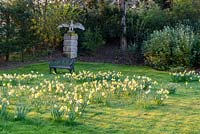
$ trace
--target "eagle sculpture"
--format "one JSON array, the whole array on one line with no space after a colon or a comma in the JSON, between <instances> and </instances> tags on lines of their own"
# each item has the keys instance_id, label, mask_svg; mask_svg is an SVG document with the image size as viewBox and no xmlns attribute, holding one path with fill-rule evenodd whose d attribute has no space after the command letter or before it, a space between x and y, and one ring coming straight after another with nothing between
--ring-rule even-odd
<instances>
[{"instance_id":1,"label":"eagle sculpture","mask_svg":"<svg viewBox=\"0 0 200 134\"><path fill-rule=\"evenodd\" d=\"M74 30L75 28L82 29L80 30L85 30L84 26L80 23L76 23L74 24L72 19L70 24L68 24L64 23L58 26L58 28L67 28L65 27L69 28L69 32L75 31Z\"/></svg>"}]
</instances>

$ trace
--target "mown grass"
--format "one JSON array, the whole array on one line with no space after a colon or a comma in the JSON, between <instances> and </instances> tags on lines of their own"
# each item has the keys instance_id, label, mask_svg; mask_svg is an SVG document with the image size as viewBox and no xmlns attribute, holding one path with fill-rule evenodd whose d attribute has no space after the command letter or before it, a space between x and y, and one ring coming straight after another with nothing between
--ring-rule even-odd
<instances>
[{"instance_id":1,"label":"mown grass","mask_svg":"<svg viewBox=\"0 0 200 134\"><path fill-rule=\"evenodd\" d=\"M91 105L87 107L86 112L81 119L76 120L76 123L70 125L65 122L58 122L54 121L47 115L41 115L34 113L29 113L27 118L23 121L15 121L11 118L6 121L0 119L0 134L61 134L65 133L70 134L91 134L96 133L105 134L109 133L132 134L146 134L150 133L155 134L180 134L200 134L200 82L191 82L186 88L185 83L180 83L177 91L175 95L170 95L169 99L165 103L163 106L154 106L147 109L141 108L132 103L123 103L128 100L118 99L109 106L100 105ZM88 70L93 72L102 71L119 71L126 75L145 75L157 81L161 87L171 82L170 76L168 72L157 71L152 69L148 67L137 66L115 65L111 64L95 63L88 63L78 62L76 65L76 71ZM4 70L0 71L0 73L28 73L32 71L43 73L47 78L52 76L54 74L49 74L49 69L47 63L38 63L15 69L11 70ZM66 70L60 70L60 72L66 72Z\"/></svg>"}]
</instances>

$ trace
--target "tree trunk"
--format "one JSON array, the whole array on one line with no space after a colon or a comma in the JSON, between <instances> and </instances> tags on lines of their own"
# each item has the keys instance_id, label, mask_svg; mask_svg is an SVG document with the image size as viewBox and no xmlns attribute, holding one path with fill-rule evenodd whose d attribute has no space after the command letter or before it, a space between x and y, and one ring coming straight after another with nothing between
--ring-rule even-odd
<instances>
[{"instance_id":1,"label":"tree trunk","mask_svg":"<svg viewBox=\"0 0 200 134\"><path fill-rule=\"evenodd\" d=\"M6 62L10 61L9 60L10 54L8 49L6 52Z\"/></svg>"},{"instance_id":2,"label":"tree trunk","mask_svg":"<svg viewBox=\"0 0 200 134\"><path fill-rule=\"evenodd\" d=\"M43 9L44 13L43 16L44 14L44 21L45 31L46 29L46 24L47 12L48 0L45 0L44 7L44 11Z\"/></svg>"},{"instance_id":3,"label":"tree trunk","mask_svg":"<svg viewBox=\"0 0 200 134\"><path fill-rule=\"evenodd\" d=\"M127 1L123 0L118 1L120 2L120 6L121 16L121 31L122 29L120 40L120 45L122 53L125 53L127 49L127 45L126 30L126 2Z\"/></svg>"},{"instance_id":4,"label":"tree trunk","mask_svg":"<svg viewBox=\"0 0 200 134\"><path fill-rule=\"evenodd\" d=\"M6 14L6 23L8 26L6 28L6 43L7 41L6 50L6 62L10 61L9 60L10 54L10 44L9 40L11 37L11 24L10 15L8 14Z\"/></svg>"},{"instance_id":5,"label":"tree trunk","mask_svg":"<svg viewBox=\"0 0 200 134\"><path fill-rule=\"evenodd\" d=\"M22 48L21 53L21 62L24 62L24 50Z\"/></svg>"}]
</instances>

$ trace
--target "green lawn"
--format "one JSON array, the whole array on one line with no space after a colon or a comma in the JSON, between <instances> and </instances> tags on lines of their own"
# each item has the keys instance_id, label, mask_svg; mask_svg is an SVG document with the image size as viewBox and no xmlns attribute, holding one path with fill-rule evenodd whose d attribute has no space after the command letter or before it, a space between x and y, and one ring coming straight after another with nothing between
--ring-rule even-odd
<instances>
[{"instance_id":1,"label":"green lawn","mask_svg":"<svg viewBox=\"0 0 200 134\"><path fill-rule=\"evenodd\" d=\"M89 105L86 109L86 111L82 118L78 119L74 125L69 125L62 121L58 122L52 120L49 117L45 118L41 118L41 114L36 116L29 113L28 117L23 121L15 121L12 119L6 120L0 120L0 134L65 134L63 133L69 134L73 133L74 134L80 133L81 134L91 134L95 133L106 134L114 133L127 134L146 134L150 133L155 134L200 134L200 82L191 82L186 88L185 83L180 83L176 95L170 95L168 100L166 100L165 104L161 106L155 106L149 109L140 108L131 103L122 103L118 100L110 106L98 105ZM92 72L103 71L119 71L126 75L130 76L135 75L144 75L158 81L159 85L163 86L171 82L170 76L168 72L157 71L147 67L106 64L100 63L88 63L78 62L75 67L76 71L88 70ZM0 74L5 73L29 73L32 71L38 72L44 74L46 78L50 77L54 74L49 74L49 69L47 63L37 63L39 64L34 64L24 67L12 70L0 71ZM122 98L121 100L126 101Z\"/></svg>"}]
</instances>

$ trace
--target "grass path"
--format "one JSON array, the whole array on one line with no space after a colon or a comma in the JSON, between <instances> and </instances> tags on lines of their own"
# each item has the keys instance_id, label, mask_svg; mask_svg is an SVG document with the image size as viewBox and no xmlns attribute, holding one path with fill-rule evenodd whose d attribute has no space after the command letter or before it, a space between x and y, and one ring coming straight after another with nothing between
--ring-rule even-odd
<instances>
[{"instance_id":1,"label":"grass path","mask_svg":"<svg viewBox=\"0 0 200 134\"><path fill-rule=\"evenodd\" d=\"M198 82L189 83L187 89L184 83L180 83L176 94L169 97L164 106L155 106L150 109L137 108L134 104L128 103L121 103L122 98L118 100L110 106L96 105L91 105L86 109L86 113L84 114L82 119L77 120L76 124L72 126L68 125L64 122L55 122L51 120L48 116L44 119L45 118L39 118L44 115L37 115L36 117L30 112L28 118L24 121L13 121L12 119L5 121L0 119L0 134L80 134L108 134L112 133L127 134L200 134L200 83ZM157 80L161 87L171 82L168 72L157 71L152 69L148 67L130 66L122 65L104 64L96 63L88 63L78 62L76 65L76 71L86 70L94 72L101 71L119 71L126 75L145 75L155 80ZM5 73L28 73L33 70L44 74L47 78L49 75L48 63L40 63L31 65L13 70L1 71L0 70L0 74Z\"/></svg>"}]
</instances>

